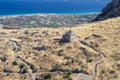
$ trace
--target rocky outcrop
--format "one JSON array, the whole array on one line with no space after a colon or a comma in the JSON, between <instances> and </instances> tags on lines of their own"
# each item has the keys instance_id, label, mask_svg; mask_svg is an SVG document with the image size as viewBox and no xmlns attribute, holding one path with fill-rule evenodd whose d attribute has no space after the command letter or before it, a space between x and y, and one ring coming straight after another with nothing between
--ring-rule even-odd
<instances>
[{"instance_id":1,"label":"rocky outcrop","mask_svg":"<svg viewBox=\"0 0 120 80\"><path fill-rule=\"evenodd\" d=\"M101 14L96 17L93 21L97 21L104 20L110 18L116 17L120 16L120 0L112 0L111 2L107 4L107 6L103 9Z\"/></svg>"},{"instance_id":2,"label":"rocky outcrop","mask_svg":"<svg viewBox=\"0 0 120 80\"><path fill-rule=\"evenodd\" d=\"M17 52L21 49L21 46L20 41L19 43L17 39L10 39L8 43L11 47L14 52L16 53Z\"/></svg>"}]
</instances>

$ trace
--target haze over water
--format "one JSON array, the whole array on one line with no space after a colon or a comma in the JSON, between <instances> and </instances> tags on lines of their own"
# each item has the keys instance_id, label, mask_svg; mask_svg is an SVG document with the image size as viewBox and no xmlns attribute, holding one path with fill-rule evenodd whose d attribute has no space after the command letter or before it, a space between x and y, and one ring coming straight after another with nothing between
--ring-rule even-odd
<instances>
[{"instance_id":1,"label":"haze over water","mask_svg":"<svg viewBox=\"0 0 120 80\"><path fill-rule=\"evenodd\" d=\"M108 0L97 0L99 1L93 0L0 0L0 15L13 15L28 14L34 14L38 13L43 14L85 14L97 12L101 12L102 8L106 6L105 5L110 1Z\"/></svg>"}]
</instances>

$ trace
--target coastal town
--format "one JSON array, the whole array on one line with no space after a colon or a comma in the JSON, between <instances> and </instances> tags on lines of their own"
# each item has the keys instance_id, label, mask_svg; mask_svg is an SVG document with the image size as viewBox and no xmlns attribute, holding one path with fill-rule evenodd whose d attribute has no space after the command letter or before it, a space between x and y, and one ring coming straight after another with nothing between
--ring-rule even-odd
<instances>
[{"instance_id":1,"label":"coastal town","mask_svg":"<svg viewBox=\"0 0 120 80\"><path fill-rule=\"evenodd\" d=\"M43 14L39 14L37 15L32 15L16 16L1 16L0 19L0 28L6 27L9 28L13 27L18 28L29 28L44 27L48 27L53 28L65 26L72 26L80 24L87 23L93 20L98 14L94 14L78 15L72 15L66 14L62 15L58 14L45 14L41 15Z\"/></svg>"}]
</instances>

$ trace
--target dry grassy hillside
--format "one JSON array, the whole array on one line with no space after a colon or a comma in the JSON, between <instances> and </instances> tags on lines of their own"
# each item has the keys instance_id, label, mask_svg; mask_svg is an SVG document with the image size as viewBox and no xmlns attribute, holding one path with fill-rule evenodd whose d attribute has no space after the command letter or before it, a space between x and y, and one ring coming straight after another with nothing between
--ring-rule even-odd
<instances>
[{"instance_id":1,"label":"dry grassy hillside","mask_svg":"<svg viewBox=\"0 0 120 80\"><path fill-rule=\"evenodd\" d=\"M71 28L72 32L80 39L77 41L73 41L69 43L59 43L59 41L65 32L70 30L70 28L64 28L66 27L58 28L34 28L28 29L10 30L0 29L0 80L28 80L32 79L39 80L74 80L77 74L82 73L90 75L92 72L94 63L100 59L100 53L102 53L105 57L105 59L97 65L96 72L96 74L94 80L120 80L120 17L116 18L115 18L99 22L97 22L86 24Z\"/></svg>"}]
</instances>

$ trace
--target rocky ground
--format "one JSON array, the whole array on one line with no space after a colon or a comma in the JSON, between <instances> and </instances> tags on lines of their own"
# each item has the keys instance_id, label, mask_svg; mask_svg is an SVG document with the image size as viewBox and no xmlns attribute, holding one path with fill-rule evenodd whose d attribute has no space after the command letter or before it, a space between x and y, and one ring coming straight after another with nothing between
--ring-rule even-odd
<instances>
[{"instance_id":1,"label":"rocky ground","mask_svg":"<svg viewBox=\"0 0 120 80\"><path fill-rule=\"evenodd\" d=\"M101 59L100 54L102 53L105 57L105 59L95 66L96 68L94 79L95 80L120 80L120 50L120 21L120 17L117 18L111 19L99 22L89 23L90 24L85 24L71 28L64 27L60 28L41 28L19 29L0 29L0 79L3 80L76 80L76 76L81 73L88 75L94 74L93 73L94 64ZM62 35L64 35L68 30L72 30L73 34L77 36L77 40L73 40L69 42L61 42Z\"/></svg>"}]
</instances>

